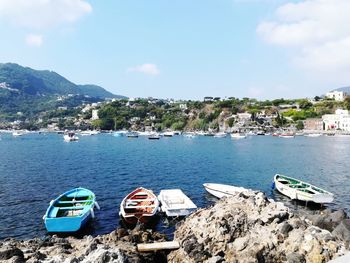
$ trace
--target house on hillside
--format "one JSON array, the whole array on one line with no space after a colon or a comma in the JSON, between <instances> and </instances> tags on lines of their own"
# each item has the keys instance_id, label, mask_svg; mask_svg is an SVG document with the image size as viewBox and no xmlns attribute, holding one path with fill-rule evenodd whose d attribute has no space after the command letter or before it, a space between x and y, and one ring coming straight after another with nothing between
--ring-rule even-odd
<instances>
[{"instance_id":1,"label":"house on hillside","mask_svg":"<svg viewBox=\"0 0 350 263\"><path fill-rule=\"evenodd\" d=\"M341 91L331 91L327 93L326 92L326 97L332 99L334 99L336 101L344 101L344 100L349 94L345 93L347 92Z\"/></svg>"}]
</instances>

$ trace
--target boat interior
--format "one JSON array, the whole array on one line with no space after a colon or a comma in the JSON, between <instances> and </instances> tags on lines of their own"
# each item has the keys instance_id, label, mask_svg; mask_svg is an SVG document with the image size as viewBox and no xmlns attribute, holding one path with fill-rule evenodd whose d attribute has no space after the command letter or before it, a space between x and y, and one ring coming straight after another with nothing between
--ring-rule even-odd
<instances>
[{"instance_id":1,"label":"boat interior","mask_svg":"<svg viewBox=\"0 0 350 263\"><path fill-rule=\"evenodd\" d=\"M314 187L310 185L288 177L280 176L278 177L277 178L278 182L282 183L280 184L288 185L288 187L296 189L299 191L301 191L309 194L324 193L321 189Z\"/></svg>"},{"instance_id":2,"label":"boat interior","mask_svg":"<svg viewBox=\"0 0 350 263\"><path fill-rule=\"evenodd\" d=\"M126 200L125 204L124 209L127 214L145 214L149 213L149 214L153 213L153 212L156 207L155 201L155 197L150 194L152 193L148 193L143 191L140 191L133 194Z\"/></svg>"},{"instance_id":3,"label":"boat interior","mask_svg":"<svg viewBox=\"0 0 350 263\"><path fill-rule=\"evenodd\" d=\"M76 196L71 196L67 195L69 196L63 196L54 203L52 208L49 214L49 217L69 217L80 216L80 215L85 213L87 211L86 210L90 209L90 205L92 205L93 200L93 196L82 195Z\"/></svg>"}]
</instances>

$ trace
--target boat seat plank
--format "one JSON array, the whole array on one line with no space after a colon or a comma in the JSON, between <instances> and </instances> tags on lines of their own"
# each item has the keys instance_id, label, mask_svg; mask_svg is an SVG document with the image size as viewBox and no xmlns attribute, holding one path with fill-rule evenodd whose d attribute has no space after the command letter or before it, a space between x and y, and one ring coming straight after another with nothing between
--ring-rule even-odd
<instances>
[{"instance_id":1,"label":"boat seat plank","mask_svg":"<svg viewBox=\"0 0 350 263\"><path fill-rule=\"evenodd\" d=\"M82 203L91 202L91 200L77 200L73 201L58 201L59 204L65 204L78 203Z\"/></svg>"},{"instance_id":2,"label":"boat seat plank","mask_svg":"<svg viewBox=\"0 0 350 263\"><path fill-rule=\"evenodd\" d=\"M125 209L130 209L145 208L154 208L157 206L153 205L152 205L136 206L138 205L134 206L125 206Z\"/></svg>"},{"instance_id":3,"label":"boat seat plank","mask_svg":"<svg viewBox=\"0 0 350 263\"><path fill-rule=\"evenodd\" d=\"M82 210L87 206L78 206L76 207L59 207L59 210Z\"/></svg>"},{"instance_id":4,"label":"boat seat plank","mask_svg":"<svg viewBox=\"0 0 350 263\"><path fill-rule=\"evenodd\" d=\"M166 242L160 242L150 243L138 244L137 246L137 250L140 252L148 252L160 250L174 250L179 248L180 246L178 241L168 241Z\"/></svg>"},{"instance_id":5,"label":"boat seat plank","mask_svg":"<svg viewBox=\"0 0 350 263\"><path fill-rule=\"evenodd\" d=\"M125 202L128 203L139 202L146 201L155 201L155 199L153 198L151 199L130 199Z\"/></svg>"}]
</instances>

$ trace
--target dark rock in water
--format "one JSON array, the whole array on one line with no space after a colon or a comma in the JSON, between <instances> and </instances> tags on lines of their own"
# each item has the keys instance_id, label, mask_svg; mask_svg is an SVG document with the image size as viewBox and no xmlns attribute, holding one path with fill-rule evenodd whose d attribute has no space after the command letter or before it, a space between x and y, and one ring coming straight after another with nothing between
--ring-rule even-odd
<instances>
[{"instance_id":1,"label":"dark rock in water","mask_svg":"<svg viewBox=\"0 0 350 263\"><path fill-rule=\"evenodd\" d=\"M11 257L16 257L23 260L24 262L24 255L23 251L16 247L4 247L0 248L0 260L7 260L13 258Z\"/></svg>"}]
</instances>

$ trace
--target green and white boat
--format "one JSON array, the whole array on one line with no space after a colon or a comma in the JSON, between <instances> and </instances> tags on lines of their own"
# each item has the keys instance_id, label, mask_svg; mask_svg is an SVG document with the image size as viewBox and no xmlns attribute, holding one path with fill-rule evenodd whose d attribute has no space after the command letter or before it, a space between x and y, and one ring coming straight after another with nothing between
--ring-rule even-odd
<instances>
[{"instance_id":1,"label":"green and white boat","mask_svg":"<svg viewBox=\"0 0 350 263\"><path fill-rule=\"evenodd\" d=\"M277 174L274 177L274 181L275 187L279 192L285 195L294 200L299 200L307 202L312 202L320 204L332 203L334 199L334 195L331 193L325 190L310 184L294 178L283 175Z\"/></svg>"}]
</instances>

